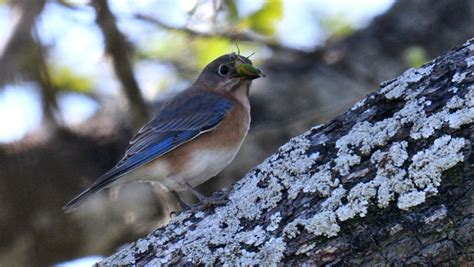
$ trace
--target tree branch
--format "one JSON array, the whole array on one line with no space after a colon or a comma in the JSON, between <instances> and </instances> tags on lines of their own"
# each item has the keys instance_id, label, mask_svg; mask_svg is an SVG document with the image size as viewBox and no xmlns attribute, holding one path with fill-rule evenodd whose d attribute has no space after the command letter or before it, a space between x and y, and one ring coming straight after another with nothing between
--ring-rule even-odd
<instances>
[{"instance_id":1,"label":"tree branch","mask_svg":"<svg viewBox=\"0 0 474 267\"><path fill-rule=\"evenodd\" d=\"M37 55L35 65L36 66L35 73L35 78L38 82L40 86L41 96L42 100L43 116L43 124L54 130L58 128L58 122L55 116L55 112L59 110L57 99L56 90L53 86L47 64L44 49L45 49L35 29L34 35L36 42L35 40Z\"/></svg>"},{"instance_id":2,"label":"tree branch","mask_svg":"<svg viewBox=\"0 0 474 267\"><path fill-rule=\"evenodd\" d=\"M24 79L28 78L38 82L40 89L42 99L43 119L44 124L49 126L50 129L57 129L58 123L54 115L58 108L56 93L51 83L46 62L45 49L34 26L37 18L41 13L45 4L45 0L37 1L20 0L13 3L13 11L21 15L10 38L0 58L0 86L18 79Z\"/></svg>"},{"instance_id":3,"label":"tree branch","mask_svg":"<svg viewBox=\"0 0 474 267\"><path fill-rule=\"evenodd\" d=\"M326 264L365 265L398 263L461 264L469 262L473 242L472 231L472 204L474 180L474 155L472 147L474 137L474 38L464 44L418 69L410 69L396 79L383 83L380 90L367 96L349 111L323 126L314 128L302 135L292 139L277 152L235 184L225 205L200 209L196 212L184 211L166 226L156 230L147 237L131 244L99 264L103 265L130 264L192 264L265 265L280 263L321 265Z\"/></svg>"},{"instance_id":4,"label":"tree branch","mask_svg":"<svg viewBox=\"0 0 474 267\"><path fill-rule=\"evenodd\" d=\"M14 28L4 48L0 53L0 87L13 80L20 74L26 75L35 76L36 68L35 64L31 64L31 61L36 61L37 56L37 48L31 34L37 18L41 13L45 4L45 0L32 1L26 0L18 0L12 2L12 10L18 17L17 23L14 26Z\"/></svg>"},{"instance_id":5,"label":"tree branch","mask_svg":"<svg viewBox=\"0 0 474 267\"><path fill-rule=\"evenodd\" d=\"M106 0L95 0L90 3L96 9L96 22L101 30L105 40L105 45L107 53L111 55L114 71L121 82L125 93L130 103L130 107L133 113L136 125L140 125L146 121L148 117L148 111L147 106L142 96L141 91L133 73L132 62L131 44L128 43L124 35L120 31L116 24L116 17L111 13Z\"/></svg>"},{"instance_id":6,"label":"tree branch","mask_svg":"<svg viewBox=\"0 0 474 267\"><path fill-rule=\"evenodd\" d=\"M266 38L263 38L257 34L253 34L233 31L219 32L208 32L198 31L191 29L187 27L176 27L169 25L162 21L150 16L142 14L135 14L134 17L139 20L153 24L160 28L165 30L181 32L186 34L192 37L209 38L222 37L236 42L243 41L252 42L256 43L263 44L273 49L283 51L293 52L298 53L302 53L302 50L294 49L288 47L284 47L274 40Z\"/></svg>"}]
</instances>

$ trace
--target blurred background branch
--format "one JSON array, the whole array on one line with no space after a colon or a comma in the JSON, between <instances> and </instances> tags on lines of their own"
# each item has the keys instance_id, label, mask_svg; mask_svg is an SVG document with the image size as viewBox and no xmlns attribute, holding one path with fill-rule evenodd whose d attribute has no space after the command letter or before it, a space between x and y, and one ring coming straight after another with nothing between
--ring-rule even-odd
<instances>
[{"instance_id":1,"label":"blurred background branch","mask_svg":"<svg viewBox=\"0 0 474 267\"><path fill-rule=\"evenodd\" d=\"M176 27L169 25L162 21L154 17L148 15L140 14L135 14L134 18L153 24L160 28L165 30L179 32L184 33L191 37L196 38L196 37L201 38L224 38L234 42L238 45L239 42L252 42L265 45L275 50L280 50L292 52L297 52L301 50L299 50L288 47L283 46L273 39L264 38L263 36L250 32L242 32L229 30L216 32L206 32L194 30L188 27Z\"/></svg>"},{"instance_id":2,"label":"blurred background branch","mask_svg":"<svg viewBox=\"0 0 474 267\"><path fill-rule=\"evenodd\" d=\"M94 0L90 3L94 8L96 12L96 22L100 29L104 37L105 47L107 53L111 56L114 70L117 77L121 82L125 94L130 104L130 109L133 114L135 125L137 128L149 119L148 110L137 81L134 76L132 65L132 55L133 51L132 44L127 41L125 36L121 33L116 24L116 19L110 10L106 0Z\"/></svg>"},{"instance_id":3,"label":"blurred background branch","mask_svg":"<svg viewBox=\"0 0 474 267\"><path fill-rule=\"evenodd\" d=\"M38 35L36 30L33 30L33 35L36 40L35 42L36 46L37 56L37 61L35 65L34 74L34 79L38 81L41 93L42 100L43 118L43 124L46 124L50 129L55 130L58 126L56 121L55 114L58 110L57 96L56 91L52 82L50 74L46 61L45 49L41 43Z\"/></svg>"},{"instance_id":4,"label":"blurred background branch","mask_svg":"<svg viewBox=\"0 0 474 267\"><path fill-rule=\"evenodd\" d=\"M0 52L0 86L4 86L7 82L11 82L15 79L19 79L20 75L31 75L31 68L35 68L34 64L31 64L32 60L34 62L38 56L38 48L33 38L32 33L37 17L41 14L45 4L44 0L33 1L23 0L16 0L11 2L11 10L15 17L15 21L12 21L12 25L13 29L7 39L3 49Z\"/></svg>"}]
</instances>

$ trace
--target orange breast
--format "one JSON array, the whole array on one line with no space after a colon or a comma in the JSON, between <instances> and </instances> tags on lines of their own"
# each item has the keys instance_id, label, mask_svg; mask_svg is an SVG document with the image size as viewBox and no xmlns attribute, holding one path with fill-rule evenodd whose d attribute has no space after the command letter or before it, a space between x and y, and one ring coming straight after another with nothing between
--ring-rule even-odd
<instances>
[{"instance_id":1,"label":"orange breast","mask_svg":"<svg viewBox=\"0 0 474 267\"><path fill-rule=\"evenodd\" d=\"M171 166L172 171L171 175L175 175L184 171L185 168L189 168L188 163L192 161L193 152L200 150L227 150L231 152L239 149L248 131L250 123L250 113L248 109L237 101L234 101L234 107L217 127L211 131L200 135L191 141L179 147L162 157L162 159L168 162ZM213 164L211 162L207 164Z\"/></svg>"}]
</instances>

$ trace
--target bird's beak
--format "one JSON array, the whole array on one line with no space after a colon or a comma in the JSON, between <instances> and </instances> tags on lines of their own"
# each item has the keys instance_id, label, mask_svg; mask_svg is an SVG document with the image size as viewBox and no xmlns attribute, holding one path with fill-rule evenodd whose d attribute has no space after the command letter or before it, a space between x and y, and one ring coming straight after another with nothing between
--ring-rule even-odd
<instances>
[{"instance_id":1,"label":"bird's beak","mask_svg":"<svg viewBox=\"0 0 474 267\"><path fill-rule=\"evenodd\" d=\"M261 69L256 68L251 64L245 63L239 60L237 60L235 64L235 72L233 76L235 77L239 77L248 79L252 80L261 77L265 77Z\"/></svg>"}]
</instances>

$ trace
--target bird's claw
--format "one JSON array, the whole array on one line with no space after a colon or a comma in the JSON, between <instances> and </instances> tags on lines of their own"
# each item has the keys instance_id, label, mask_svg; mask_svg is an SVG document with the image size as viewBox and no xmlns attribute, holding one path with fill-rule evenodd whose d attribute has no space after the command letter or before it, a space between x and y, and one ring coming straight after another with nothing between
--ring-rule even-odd
<instances>
[{"instance_id":1,"label":"bird's claw","mask_svg":"<svg viewBox=\"0 0 474 267\"><path fill-rule=\"evenodd\" d=\"M199 203L194 204L190 205L186 203L179 198L179 203L182 208L181 210L177 211L173 211L170 213L170 217L177 216L181 214L182 212L186 211L190 211L193 213L198 211L202 209L206 209L215 206L220 206L225 204L228 202L228 198L229 194L232 190L232 187L229 187L229 188L222 190L217 193L216 192L216 196L206 197L202 197L199 199Z\"/></svg>"}]
</instances>

